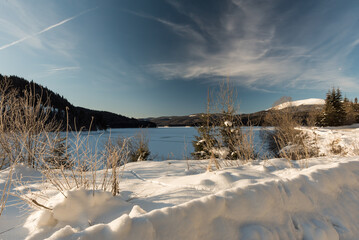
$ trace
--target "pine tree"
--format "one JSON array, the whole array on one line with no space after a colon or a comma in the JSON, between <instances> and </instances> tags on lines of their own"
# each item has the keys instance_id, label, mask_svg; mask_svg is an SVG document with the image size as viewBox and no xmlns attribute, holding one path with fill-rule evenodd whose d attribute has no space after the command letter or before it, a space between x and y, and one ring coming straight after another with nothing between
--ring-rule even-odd
<instances>
[{"instance_id":1,"label":"pine tree","mask_svg":"<svg viewBox=\"0 0 359 240\"><path fill-rule=\"evenodd\" d=\"M239 156L238 151L239 144L241 137L241 131L240 126L239 124L240 120L236 114L233 105L228 105L227 108L222 109L222 116L220 121L219 130L221 141L222 147L226 148L228 151L227 159L232 160L238 159Z\"/></svg>"},{"instance_id":2,"label":"pine tree","mask_svg":"<svg viewBox=\"0 0 359 240\"><path fill-rule=\"evenodd\" d=\"M322 121L322 125L327 126L339 126L344 124L346 117L346 113L344 107L343 101L342 94L339 88L335 89L334 87L333 89L328 91L325 102L324 115Z\"/></svg>"},{"instance_id":3,"label":"pine tree","mask_svg":"<svg viewBox=\"0 0 359 240\"><path fill-rule=\"evenodd\" d=\"M210 94L208 90L207 103L207 111L206 113L201 115L201 125L197 128L198 136L195 136L195 140L192 143L192 144L194 148L194 152L190 154L196 159L209 159L211 156L212 152L212 148L216 145L218 145L214 143L216 142L212 126L213 125L213 121L212 117L213 117L210 112Z\"/></svg>"},{"instance_id":4,"label":"pine tree","mask_svg":"<svg viewBox=\"0 0 359 240\"><path fill-rule=\"evenodd\" d=\"M211 127L207 125L202 125L197 128L198 136L195 136L195 139L192 143L194 148L194 153L193 151L192 156L196 159L209 159L211 156L211 151L215 144L214 145L215 141L214 135L212 132L212 127ZM202 115L203 120L204 119L209 116Z\"/></svg>"}]
</instances>

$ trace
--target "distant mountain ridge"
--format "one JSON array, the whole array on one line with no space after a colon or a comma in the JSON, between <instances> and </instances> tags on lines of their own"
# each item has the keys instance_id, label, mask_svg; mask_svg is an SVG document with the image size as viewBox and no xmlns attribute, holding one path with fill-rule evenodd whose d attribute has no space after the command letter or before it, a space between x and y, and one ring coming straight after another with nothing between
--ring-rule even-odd
<instances>
[{"instance_id":1,"label":"distant mountain ridge","mask_svg":"<svg viewBox=\"0 0 359 240\"><path fill-rule=\"evenodd\" d=\"M62 121L65 126L67 119L66 112L66 108L68 108L69 125L73 130L82 128L96 130L103 130L109 128L128 128L151 127L156 127L155 123L143 120L139 120L134 118L130 118L117 114L106 111L93 110L81 107L75 106L69 102L66 98L41 85L16 76L7 76L7 79L10 81L11 87L17 89L21 95L23 90L30 87L35 89L35 93L42 96L42 102L46 101L46 98L49 98L54 114L58 120ZM0 74L1 81L4 81L4 76Z\"/></svg>"},{"instance_id":2,"label":"distant mountain ridge","mask_svg":"<svg viewBox=\"0 0 359 240\"><path fill-rule=\"evenodd\" d=\"M306 124L306 119L308 116L310 111L322 111L325 103L324 99L311 98L302 100L287 102L278 105L269 109L253 113L247 114L240 114L241 120L244 125L262 126L264 122L264 119L269 110L282 110L286 108L290 107L294 113L295 117L302 120L303 124ZM171 127L182 126L200 126L202 123L201 115L204 113L200 113L183 116L173 116L153 117L142 119L153 122L158 126L167 126Z\"/></svg>"}]
</instances>

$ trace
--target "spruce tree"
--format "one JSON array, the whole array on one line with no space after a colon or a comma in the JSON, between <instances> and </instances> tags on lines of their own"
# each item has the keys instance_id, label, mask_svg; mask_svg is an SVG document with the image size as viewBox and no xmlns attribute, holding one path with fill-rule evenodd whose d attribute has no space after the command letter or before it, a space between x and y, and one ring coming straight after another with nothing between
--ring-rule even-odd
<instances>
[{"instance_id":1,"label":"spruce tree","mask_svg":"<svg viewBox=\"0 0 359 240\"><path fill-rule=\"evenodd\" d=\"M206 124L202 124L197 128L198 136L195 136L195 140L192 142L194 149L194 153L193 151L192 156L196 159L209 159L211 156L211 151L214 146L216 141L215 140L212 126ZM202 115L202 121L207 123L206 119L207 117L209 121L210 116L208 115Z\"/></svg>"},{"instance_id":2,"label":"spruce tree","mask_svg":"<svg viewBox=\"0 0 359 240\"><path fill-rule=\"evenodd\" d=\"M346 117L346 113L344 107L343 101L342 94L339 88L335 89L334 87L333 89L328 91L325 102L324 115L322 121L322 125L327 126L339 126L344 124Z\"/></svg>"},{"instance_id":3,"label":"spruce tree","mask_svg":"<svg viewBox=\"0 0 359 240\"><path fill-rule=\"evenodd\" d=\"M219 124L219 131L221 142L221 147L223 147L227 149L228 150L228 154L226 158L226 159L233 160L238 159L239 155L238 151L239 149L239 143L241 139L241 129L240 120L234 109L233 105L230 105L226 107L228 108L222 110L221 118Z\"/></svg>"},{"instance_id":4,"label":"spruce tree","mask_svg":"<svg viewBox=\"0 0 359 240\"><path fill-rule=\"evenodd\" d=\"M198 136L195 136L195 140L191 142L194 148L194 152L190 154L196 159L208 159L211 157L212 153L212 148L216 145L215 135L213 127L214 122L213 121L213 117L211 113L210 112L210 95L208 90L207 103L207 112L201 115L201 125L197 128Z\"/></svg>"}]
</instances>

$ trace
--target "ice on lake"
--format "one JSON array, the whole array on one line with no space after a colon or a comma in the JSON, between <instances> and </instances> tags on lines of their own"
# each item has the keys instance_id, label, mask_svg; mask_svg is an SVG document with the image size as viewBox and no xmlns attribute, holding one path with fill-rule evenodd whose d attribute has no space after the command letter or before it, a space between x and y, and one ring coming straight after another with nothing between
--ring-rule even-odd
<instances>
[{"instance_id":1,"label":"ice on lake","mask_svg":"<svg viewBox=\"0 0 359 240\"><path fill-rule=\"evenodd\" d=\"M191 154L194 150L192 143L195 139L195 136L198 135L196 128L192 127L161 127L157 128L149 128L147 129L131 128L111 129L106 131L101 131L85 132L81 133L81 137L85 138L89 135L89 144L92 148L96 148L99 150L103 149L107 141L110 139L115 142L118 137L127 138L131 138L140 132L146 135L149 141L149 147L153 160L158 161L171 159L172 160L177 160L191 158ZM260 131L263 129L259 127L253 127L254 142L258 151L263 148L260 136ZM75 140L74 134L69 133L69 138L70 142ZM244 131L248 131L250 128L244 128Z\"/></svg>"}]
</instances>

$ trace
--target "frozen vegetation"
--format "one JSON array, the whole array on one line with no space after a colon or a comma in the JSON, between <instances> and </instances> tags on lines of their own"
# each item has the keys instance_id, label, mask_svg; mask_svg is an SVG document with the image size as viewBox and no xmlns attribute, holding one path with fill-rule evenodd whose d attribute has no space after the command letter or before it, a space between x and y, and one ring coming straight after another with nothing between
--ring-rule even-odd
<instances>
[{"instance_id":1,"label":"frozen vegetation","mask_svg":"<svg viewBox=\"0 0 359 240\"><path fill-rule=\"evenodd\" d=\"M316 138L320 155L326 156L295 161L278 158L225 167L215 171L209 160L178 160L135 162L118 167L119 182L119 194L115 196L109 192L98 190L76 188L61 192L39 171L21 164L12 169L8 168L0 171L0 189L4 189L8 176L12 173L12 183L5 210L0 217L0 239L7 239L356 239L359 234L359 157L355 156L358 150L358 125L348 127L326 128L301 128L312 138ZM100 185L106 170L98 170L95 177ZM94 175L89 171L84 177L91 180ZM23 200L35 199L36 204L31 204Z\"/></svg>"}]
</instances>

